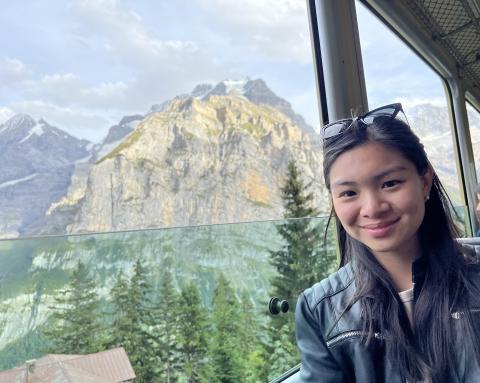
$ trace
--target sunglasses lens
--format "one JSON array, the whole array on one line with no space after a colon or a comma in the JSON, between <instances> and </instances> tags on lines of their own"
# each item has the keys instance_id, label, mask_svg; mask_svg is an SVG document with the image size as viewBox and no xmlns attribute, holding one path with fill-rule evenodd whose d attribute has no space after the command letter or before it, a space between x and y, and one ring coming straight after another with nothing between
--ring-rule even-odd
<instances>
[{"instance_id":1,"label":"sunglasses lens","mask_svg":"<svg viewBox=\"0 0 480 383\"><path fill-rule=\"evenodd\" d=\"M362 117L358 117L358 121L367 126L375 122L375 123L380 124L387 123L393 119L398 118L405 122L408 125L406 118L403 113L401 103L397 103L395 104L387 105L371 111L367 113ZM321 130L320 134L323 139L329 138L337 135L347 130L352 124L355 119L349 118L330 123L324 126Z\"/></svg>"},{"instance_id":2,"label":"sunglasses lens","mask_svg":"<svg viewBox=\"0 0 480 383\"><path fill-rule=\"evenodd\" d=\"M343 120L335 122L331 124L329 124L323 127L321 131L321 135L323 139L329 138L338 135L343 130L349 126L351 125L352 119L347 119L349 120Z\"/></svg>"},{"instance_id":3,"label":"sunglasses lens","mask_svg":"<svg viewBox=\"0 0 480 383\"><path fill-rule=\"evenodd\" d=\"M398 109L396 106L389 106L384 108L383 108L366 114L362 119L363 123L369 124L373 123L376 119L382 120L385 118L392 118Z\"/></svg>"}]
</instances>

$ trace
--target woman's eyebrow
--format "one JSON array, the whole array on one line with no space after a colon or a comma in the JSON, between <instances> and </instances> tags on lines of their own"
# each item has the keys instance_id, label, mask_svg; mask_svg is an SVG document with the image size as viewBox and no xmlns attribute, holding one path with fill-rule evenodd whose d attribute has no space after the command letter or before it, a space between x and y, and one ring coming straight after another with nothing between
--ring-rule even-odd
<instances>
[{"instance_id":1,"label":"woman's eyebrow","mask_svg":"<svg viewBox=\"0 0 480 383\"><path fill-rule=\"evenodd\" d=\"M374 180L378 180L381 179L386 176L396 172L408 170L405 166L399 165L386 170L381 172L377 174L372 177Z\"/></svg>"},{"instance_id":2,"label":"woman's eyebrow","mask_svg":"<svg viewBox=\"0 0 480 383\"><path fill-rule=\"evenodd\" d=\"M405 166L399 165L385 170L375 175L371 178L375 181L377 181L392 173L398 172L401 171L408 170ZM353 186L357 185L357 182L353 181L345 180L340 180L335 182L330 186L334 187L339 186Z\"/></svg>"}]
</instances>

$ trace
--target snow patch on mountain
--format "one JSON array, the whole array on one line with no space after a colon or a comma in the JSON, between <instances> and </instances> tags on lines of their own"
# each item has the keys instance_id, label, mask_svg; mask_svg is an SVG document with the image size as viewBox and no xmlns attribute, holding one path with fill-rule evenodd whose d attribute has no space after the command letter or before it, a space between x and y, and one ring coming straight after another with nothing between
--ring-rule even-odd
<instances>
[{"instance_id":1,"label":"snow patch on mountain","mask_svg":"<svg viewBox=\"0 0 480 383\"><path fill-rule=\"evenodd\" d=\"M39 174L35 173L28 176L21 178L13 180L8 181L0 184L0 189L2 189L18 184L29 180L37 176Z\"/></svg>"},{"instance_id":2,"label":"snow patch on mountain","mask_svg":"<svg viewBox=\"0 0 480 383\"><path fill-rule=\"evenodd\" d=\"M22 139L19 143L22 143L26 141L33 135L42 136L45 132L43 128L42 129L42 124L36 124L28 133L26 137Z\"/></svg>"},{"instance_id":3,"label":"snow patch on mountain","mask_svg":"<svg viewBox=\"0 0 480 383\"><path fill-rule=\"evenodd\" d=\"M227 79L229 80L224 80L223 83L225 86L226 92L228 95L231 91L235 91L237 94L242 95L246 92L245 87L245 86L249 80L247 79L239 80L235 80Z\"/></svg>"},{"instance_id":4,"label":"snow patch on mountain","mask_svg":"<svg viewBox=\"0 0 480 383\"><path fill-rule=\"evenodd\" d=\"M25 125L34 126L35 122L32 117L29 116L25 114L17 114L8 120L1 126L0 127L0 133L1 133L14 129L19 126Z\"/></svg>"}]
</instances>

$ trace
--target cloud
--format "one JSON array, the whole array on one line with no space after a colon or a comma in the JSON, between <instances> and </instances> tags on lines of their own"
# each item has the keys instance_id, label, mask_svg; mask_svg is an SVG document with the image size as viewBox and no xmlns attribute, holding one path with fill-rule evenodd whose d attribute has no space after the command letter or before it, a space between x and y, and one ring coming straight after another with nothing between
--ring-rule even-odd
<instances>
[{"instance_id":1,"label":"cloud","mask_svg":"<svg viewBox=\"0 0 480 383\"><path fill-rule=\"evenodd\" d=\"M411 107L425 103L446 106L446 100L441 78L416 55L412 50L360 3L357 9L358 21L362 51L363 64L370 109L393 102L401 101L405 108Z\"/></svg>"},{"instance_id":2,"label":"cloud","mask_svg":"<svg viewBox=\"0 0 480 383\"><path fill-rule=\"evenodd\" d=\"M82 90L82 96L89 99L93 99L96 106L98 106L102 100L106 100L108 104L112 104L112 100L119 98L117 97L123 98L125 95L125 93L128 89L128 85L120 81L112 83L108 83L102 82L97 86Z\"/></svg>"},{"instance_id":3,"label":"cloud","mask_svg":"<svg viewBox=\"0 0 480 383\"><path fill-rule=\"evenodd\" d=\"M214 25L228 34L231 46L249 50L262 57L267 57L271 59L285 61L297 61L303 63L312 62L312 57L308 16L305 1L301 0L266 0L262 1L252 0L237 1L217 0L196 0L197 4L202 8L202 12L209 13L214 20Z\"/></svg>"},{"instance_id":4,"label":"cloud","mask_svg":"<svg viewBox=\"0 0 480 383\"><path fill-rule=\"evenodd\" d=\"M0 60L0 86L6 87L7 86L12 86L23 82L27 80L30 76L30 72L22 61L18 59L4 58Z\"/></svg>"},{"instance_id":5,"label":"cloud","mask_svg":"<svg viewBox=\"0 0 480 383\"><path fill-rule=\"evenodd\" d=\"M45 101L54 102L60 105L70 105L73 97L74 99L82 87L82 82L79 77L71 73L57 73L55 74L49 74L41 76L40 79L31 80L23 84L22 91L23 94L26 98L31 99L39 98Z\"/></svg>"},{"instance_id":6,"label":"cloud","mask_svg":"<svg viewBox=\"0 0 480 383\"><path fill-rule=\"evenodd\" d=\"M55 104L60 107L74 107L99 109L106 108L118 107L124 103L129 86L125 83L121 81L111 82L101 82L92 86L85 82L87 81L72 73L58 73L54 74L43 75L39 80L31 80L23 83L21 89L23 95L28 99L40 99L45 102Z\"/></svg>"},{"instance_id":7,"label":"cloud","mask_svg":"<svg viewBox=\"0 0 480 383\"><path fill-rule=\"evenodd\" d=\"M212 56L191 39L174 39L160 37L147 27L139 14L128 9L115 0L78 0L73 3L71 10L80 27L76 30L77 38L84 45L98 49L97 54L103 58L101 65L122 68L121 72L127 79L121 78L108 84L96 84L88 90L80 91L83 96L87 95L101 105L107 106L109 99L111 103L110 107L122 108L130 112L147 110L152 103L157 103L183 92L187 91L199 82L222 79L230 70L221 68L212 62Z\"/></svg>"},{"instance_id":8,"label":"cloud","mask_svg":"<svg viewBox=\"0 0 480 383\"><path fill-rule=\"evenodd\" d=\"M118 54L128 62L145 64L145 62L166 58L170 55L193 53L199 49L193 41L185 40L160 39L145 27L140 16L136 12L123 8L116 0L78 0L73 3L72 10L82 23L84 27L83 34L88 35L92 38L102 38L105 49L112 53Z\"/></svg>"}]
</instances>

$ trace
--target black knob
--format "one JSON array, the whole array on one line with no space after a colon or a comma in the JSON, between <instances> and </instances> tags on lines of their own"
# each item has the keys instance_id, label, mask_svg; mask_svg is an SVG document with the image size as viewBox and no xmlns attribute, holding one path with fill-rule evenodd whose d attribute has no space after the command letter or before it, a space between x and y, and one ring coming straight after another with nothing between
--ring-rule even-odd
<instances>
[{"instance_id":1,"label":"black knob","mask_svg":"<svg viewBox=\"0 0 480 383\"><path fill-rule=\"evenodd\" d=\"M280 299L276 297L272 297L274 298L271 298L268 306L269 310L269 312L273 315L278 315L280 312L285 313L289 310L289 305L288 301L284 300L280 301Z\"/></svg>"}]
</instances>

